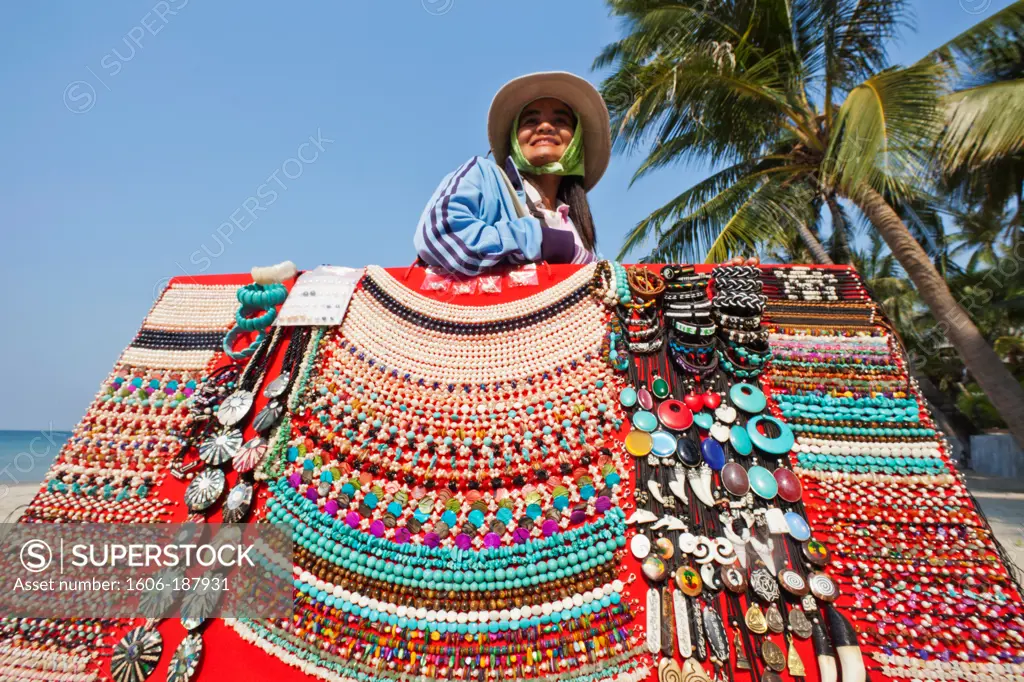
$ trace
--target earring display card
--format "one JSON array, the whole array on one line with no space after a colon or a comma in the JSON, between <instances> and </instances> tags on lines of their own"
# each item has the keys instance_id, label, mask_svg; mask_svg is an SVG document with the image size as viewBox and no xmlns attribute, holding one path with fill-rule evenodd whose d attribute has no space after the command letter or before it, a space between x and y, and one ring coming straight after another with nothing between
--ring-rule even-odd
<instances>
[{"instance_id":1,"label":"earring display card","mask_svg":"<svg viewBox=\"0 0 1024 682\"><path fill-rule=\"evenodd\" d=\"M275 326L335 326L341 324L356 286L363 275L364 269L322 265L300 275L283 305L275 322Z\"/></svg>"}]
</instances>

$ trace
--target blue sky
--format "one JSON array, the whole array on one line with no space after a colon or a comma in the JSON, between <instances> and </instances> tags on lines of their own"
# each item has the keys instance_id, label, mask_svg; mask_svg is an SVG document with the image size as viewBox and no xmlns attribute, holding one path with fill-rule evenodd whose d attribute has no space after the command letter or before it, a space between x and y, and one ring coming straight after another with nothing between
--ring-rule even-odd
<instances>
[{"instance_id":1,"label":"blue sky","mask_svg":"<svg viewBox=\"0 0 1024 682\"><path fill-rule=\"evenodd\" d=\"M237 272L291 258L301 269L319 264L400 266L413 261L412 232L422 207L441 177L471 155L486 153L485 116L493 92L511 77L537 70L569 70L598 81L589 64L602 46L618 37L618 27L598 0L490 2L479 0L410 0L286 3L180 0L108 0L98 3L44 1L6 4L0 35L0 146L7 162L0 166L0 249L3 254L0 351L5 388L0 395L0 429L69 428L74 425L170 275ZM626 189L638 159L617 157L590 198L603 254L613 256L627 230L648 212L701 178L703 168L669 169ZM895 61L909 62L1011 1L1007 0L916 0L917 28L892 47ZM264 211L247 213L246 199L269 191Z\"/></svg>"}]
</instances>

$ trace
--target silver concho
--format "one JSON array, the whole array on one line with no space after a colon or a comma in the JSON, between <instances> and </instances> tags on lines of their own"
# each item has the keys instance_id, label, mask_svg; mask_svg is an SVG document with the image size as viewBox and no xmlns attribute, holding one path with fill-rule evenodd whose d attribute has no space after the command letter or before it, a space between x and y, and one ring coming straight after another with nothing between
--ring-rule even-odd
<instances>
[{"instance_id":1,"label":"silver concho","mask_svg":"<svg viewBox=\"0 0 1024 682\"><path fill-rule=\"evenodd\" d=\"M231 428L225 428L207 438L199 447L199 455L202 460L212 466L218 466L231 460L236 454L242 445L243 439L242 433L239 429Z\"/></svg>"},{"instance_id":2,"label":"silver concho","mask_svg":"<svg viewBox=\"0 0 1024 682\"><path fill-rule=\"evenodd\" d=\"M290 378L290 372L284 371L267 385L263 392L264 397L271 398L276 398L282 395L287 388Z\"/></svg>"},{"instance_id":3,"label":"silver concho","mask_svg":"<svg viewBox=\"0 0 1024 682\"><path fill-rule=\"evenodd\" d=\"M213 468L206 468L192 479L184 494L184 499L188 509L192 512L204 511L214 504L223 492L226 484L225 474L221 470Z\"/></svg>"},{"instance_id":4,"label":"silver concho","mask_svg":"<svg viewBox=\"0 0 1024 682\"><path fill-rule=\"evenodd\" d=\"M253 394L247 390L241 389L234 392L223 401L218 408L217 413L217 418L220 423L225 426L233 426L241 421L252 407L254 400Z\"/></svg>"},{"instance_id":5,"label":"silver concho","mask_svg":"<svg viewBox=\"0 0 1024 682\"><path fill-rule=\"evenodd\" d=\"M151 674L159 661L162 651L163 644L160 632L141 626L130 631L114 646L111 663L111 674L115 682L142 682Z\"/></svg>"},{"instance_id":6,"label":"silver concho","mask_svg":"<svg viewBox=\"0 0 1024 682\"><path fill-rule=\"evenodd\" d=\"M253 493L253 486L246 482L240 481L230 490L224 504L222 514L224 523L232 524L241 522L248 514L251 508Z\"/></svg>"},{"instance_id":7,"label":"silver concho","mask_svg":"<svg viewBox=\"0 0 1024 682\"><path fill-rule=\"evenodd\" d=\"M203 643L201 635L197 633L193 633L186 636L175 650L170 661L167 678L168 682L189 682L194 677L203 652Z\"/></svg>"}]
</instances>

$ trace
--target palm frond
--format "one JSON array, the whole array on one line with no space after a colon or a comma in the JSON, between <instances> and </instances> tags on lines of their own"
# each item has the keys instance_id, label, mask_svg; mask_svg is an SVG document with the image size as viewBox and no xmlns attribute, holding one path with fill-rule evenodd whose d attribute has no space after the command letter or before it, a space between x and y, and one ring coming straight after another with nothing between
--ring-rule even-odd
<instances>
[{"instance_id":1,"label":"palm frond","mask_svg":"<svg viewBox=\"0 0 1024 682\"><path fill-rule=\"evenodd\" d=\"M934 140L939 130L936 104L939 93L939 69L930 63L901 69L888 69L873 76L852 90L840 108L825 162L825 184L852 193L862 186L869 186L889 196L899 198L908 194L908 181L920 178L926 165L924 150L929 140Z\"/></svg>"},{"instance_id":2,"label":"palm frond","mask_svg":"<svg viewBox=\"0 0 1024 682\"><path fill-rule=\"evenodd\" d=\"M1019 153L1024 147L1024 117L1016 112L1024 111L1024 79L989 84L960 91L947 96L943 100L946 123L938 147L943 170L949 174L962 167L969 172L987 163Z\"/></svg>"}]
</instances>

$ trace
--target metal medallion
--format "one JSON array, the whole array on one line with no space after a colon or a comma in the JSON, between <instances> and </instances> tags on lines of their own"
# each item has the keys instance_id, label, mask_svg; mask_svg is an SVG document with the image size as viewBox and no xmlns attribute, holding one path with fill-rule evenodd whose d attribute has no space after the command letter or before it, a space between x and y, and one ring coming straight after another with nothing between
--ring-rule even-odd
<instances>
[{"instance_id":1,"label":"metal medallion","mask_svg":"<svg viewBox=\"0 0 1024 682\"><path fill-rule=\"evenodd\" d=\"M789 625L793 632L801 639L806 639L812 635L812 626L805 613L802 609L795 607L789 611Z\"/></svg>"},{"instance_id":2,"label":"metal medallion","mask_svg":"<svg viewBox=\"0 0 1024 682\"><path fill-rule=\"evenodd\" d=\"M287 388L290 380L290 372L284 371L273 380L266 386L263 392L264 397L271 398L276 398L282 395Z\"/></svg>"},{"instance_id":3,"label":"metal medallion","mask_svg":"<svg viewBox=\"0 0 1024 682\"><path fill-rule=\"evenodd\" d=\"M202 636L197 633L187 635L175 650L169 664L167 678L168 682L189 682L194 677L203 653L203 643Z\"/></svg>"},{"instance_id":4,"label":"metal medallion","mask_svg":"<svg viewBox=\"0 0 1024 682\"><path fill-rule=\"evenodd\" d=\"M746 613L744 618L747 628L752 632L756 634L763 634L767 632L767 622L764 615L759 606L755 603L750 605Z\"/></svg>"},{"instance_id":5,"label":"metal medallion","mask_svg":"<svg viewBox=\"0 0 1024 682\"><path fill-rule=\"evenodd\" d=\"M225 399L220 405L217 411L217 418L220 423L225 426L233 426L239 423L246 415L253 405L254 397L250 391L241 389L234 392Z\"/></svg>"},{"instance_id":6,"label":"metal medallion","mask_svg":"<svg viewBox=\"0 0 1024 682\"><path fill-rule=\"evenodd\" d=\"M786 666L786 656L782 649L777 644L767 639L762 645L761 650L762 659L771 669L777 672L782 672Z\"/></svg>"},{"instance_id":7,"label":"metal medallion","mask_svg":"<svg viewBox=\"0 0 1024 682\"><path fill-rule=\"evenodd\" d=\"M262 462L266 455L268 447L267 440L260 436L256 436L243 444L238 450L234 456L232 462L233 468L240 473L245 473L254 469Z\"/></svg>"},{"instance_id":8,"label":"metal medallion","mask_svg":"<svg viewBox=\"0 0 1024 682\"><path fill-rule=\"evenodd\" d=\"M785 622L777 604L772 603L765 612L765 616L768 628L775 634L781 634L785 629Z\"/></svg>"},{"instance_id":9,"label":"metal medallion","mask_svg":"<svg viewBox=\"0 0 1024 682\"><path fill-rule=\"evenodd\" d=\"M184 494L185 503L191 512L198 512L206 510L214 504L223 492L226 484L225 474L220 469L212 468L206 468L193 478Z\"/></svg>"},{"instance_id":10,"label":"metal medallion","mask_svg":"<svg viewBox=\"0 0 1024 682\"><path fill-rule=\"evenodd\" d=\"M111 674L115 682L142 682L151 674L159 661L162 651L163 644L161 634L156 630L151 630L141 626L130 631L114 646L111 662Z\"/></svg>"},{"instance_id":11,"label":"metal medallion","mask_svg":"<svg viewBox=\"0 0 1024 682\"><path fill-rule=\"evenodd\" d=\"M258 433L264 433L270 430L279 421L285 410L284 406L275 399L271 399L257 414L253 421L253 429Z\"/></svg>"},{"instance_id":12,"label":"metal medallion","mask_svg":"<svg viewBox=\"0 0 1024 682\"><path fill-rule=\"evenodd\" d=\"M253 486L245 481L239 481L229 492L224 504L222 514L224 523L232 524L241 522L248 514L252 506L253 490Z\"/></svg>"},{"instance_id":13,"label":"metal medallion","mask_svg":"<svg viewBox=\"0 0 1024 682\"><path fill-rule=\"evenodd\" d=\"M228 427L206 438L199 447L199 455L201 460L212 466L218 466L231 460L236 454L242 445L243 439L242 432L238 429Z\"/></svg>"}]
</instances>

